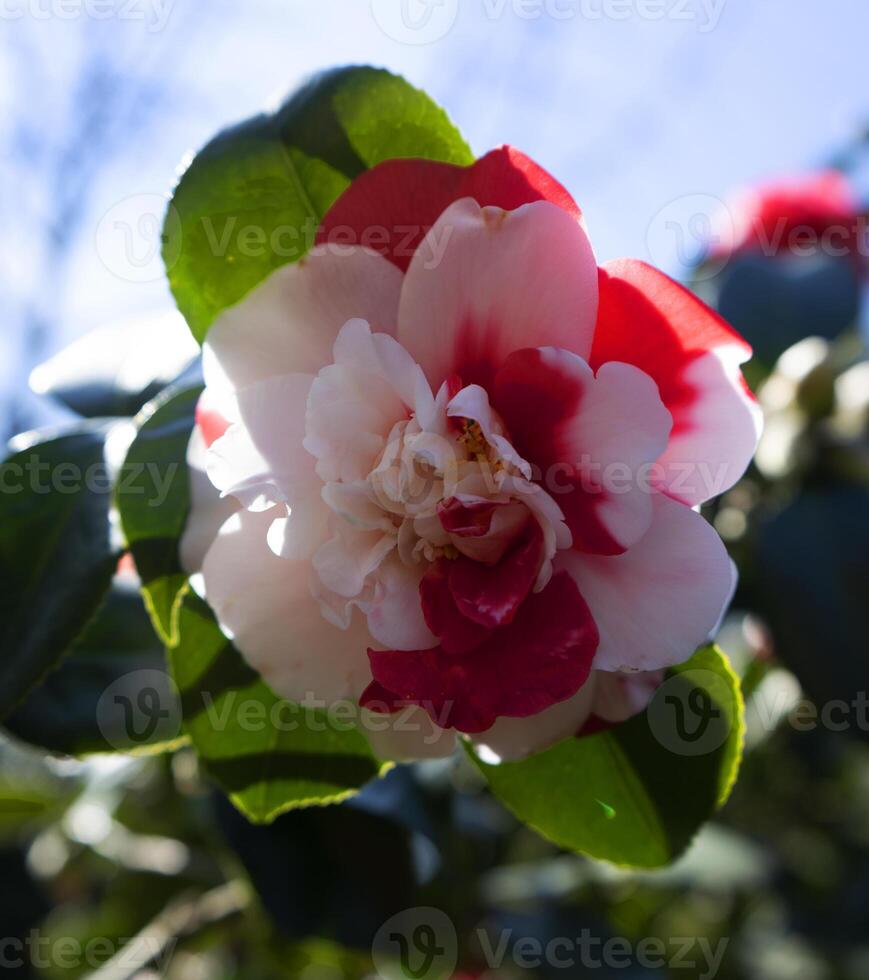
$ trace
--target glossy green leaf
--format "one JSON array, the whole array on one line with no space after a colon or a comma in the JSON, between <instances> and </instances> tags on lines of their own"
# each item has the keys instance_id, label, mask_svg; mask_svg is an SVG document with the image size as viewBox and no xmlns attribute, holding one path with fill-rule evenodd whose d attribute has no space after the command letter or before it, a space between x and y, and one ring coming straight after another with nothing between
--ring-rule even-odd
<instances>
[{"instance_id":1,"label":"glossy green leaf","mask_svg":"<svg viewBox=\"0 0 869 980\"><path fill-rule=\"evenodd\" d=\"M725 656L714 645L699 649L690 661L673 670L644 713L624 724L594 735L568 739L528 759L494 766L476 760L494 793L524 822L561 847L621 865L652 868L670 863L686 848L702 824L726 801L738 772L744 731L743 704L738 681Z\"/></svg>"},{"instance_id":2,"label":"glossy green leaf","mask_svg":"<svg viewBox=\"0 0 869 980\"><path fill-rule=\"evenodd\" d=\"M304 806L337 802L349 796L384 770L382 764L374 757L364 736L344 717L318 709L305 708L278 698L249 666L221 632L208 605L189 590L182 595L177 608L177 642L169 651L170 668L180 695L184 726L207 772L252 822L269 823L282 812Z\"/></svg>"},{"instance_id":3,"label":"glossy green leaf","mask_svg":"<svg viewBox=\"0 0 869 980\"><path fill-rule=\"evenodd\" d=\"M312 245L322 216L355 176L388 158L417 157L465 165L474 162L469 148L446 115L427 95L385 70L351 66L318 75L272 114L262 114L221 133L200 151L177 185L163 230L163 256L173 294L195 337L201 342L218 313L239 300L278 267L300 258Z\"/></svg>"},{"instance_id":4,"label":"glossy green leaf","mask_svg":"<svg viewBox=\"0 0 869 980\"><path fill-rule=\"evenodd\" d=\"M180 564L178 546L185 526L190 500L186 454L201 386L195 385L181 389L168 389L144 408L136 420L137 433L129 448L118 479L116 497L122 529L143 583L143 594L155 627L165 642L170 642L172 609L179 591L187 580Z\"/></svg>"},{"instance_id":5,"label":"glossy green leaf","mask_svg":"<svg viewBox=\"0 0 869 980\"><path fill-rule=\"evenodd\" d=\"M38 443L14 455L0 465L0 679L0 719L6 716L14 707L68 651L96 611L108 589L118 558L118 549L112 544L109 524L110 484L103 453L108 424L92 423L69 434Z\"/></svg>"}]
</instances>

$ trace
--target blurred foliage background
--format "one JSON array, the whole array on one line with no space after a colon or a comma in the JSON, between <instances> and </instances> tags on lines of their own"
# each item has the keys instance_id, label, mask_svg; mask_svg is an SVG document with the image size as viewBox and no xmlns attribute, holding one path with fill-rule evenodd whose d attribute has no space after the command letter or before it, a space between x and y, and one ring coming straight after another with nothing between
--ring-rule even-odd
<instances>
[{"instance_id":1,"label":"blurred foliage background","mask_svg":"<svg viewBox=\"0 0 869 980\"><path fill-rule=\"evenodd\" d=\"M73 654L7 719L0 741L0 966L11 975L36 978L334 979L375 977L371 941L391 915L416 905L442 908L458 930L458 978L565 976L558 965L520 968L511 953L521 938L622 937L628 940L700 938L724 952L714 974L723 980L863 980L869 973L869 717L866 680L869 627L869 360L866 347L866 236L859 181L867 143L859 129L810 161L849 180L853 206L811 196L807 183L758 190L762 204L734 203L728 216L806 226L818 234L837 222L859 229L843 254L715 238L715 224L691 225L698 249L682 271L686 281L744 332L757 350L747 374L766 412L766 431L754 468L707 511L740 568L740 586L720 637L743 679L749 717L746 758L733 798L674 868L654 873L631 873L560 852L517 822L483 790L479 775L463 759L400 768L344 805L285 814L269 827L252 827L200 776L194 754L183 746L167 755L105 755L106 730L95 722L98 698L119 676L159 665L163 654L142 607L131 568L119 569L110 599ZM82 415L128 416L189 365L195 355L171 311L153 315L119 303L119 312L137 316L84 338L50 359L75 332L57 325L49 288L77 274L75 240L92 233L87 198L95 174L140 119L159 114L173 97L146 35L130 65L105 33L85 44L76 84L76 125L50 134L23 116L10 129L18 168L36 160L25 256L39 276L19 277L7 308L4 430L9 435ZM704 977L709 966L678 963L657 967L599 968L594 975ZM502 965L487 965L486 952L508 935ZM177 34L159 40L179 65L184 58ZM791 170L807 164L802 155L786 163ZM14 124L19 108L3 108Z\"/></svg>"}]
</instances>

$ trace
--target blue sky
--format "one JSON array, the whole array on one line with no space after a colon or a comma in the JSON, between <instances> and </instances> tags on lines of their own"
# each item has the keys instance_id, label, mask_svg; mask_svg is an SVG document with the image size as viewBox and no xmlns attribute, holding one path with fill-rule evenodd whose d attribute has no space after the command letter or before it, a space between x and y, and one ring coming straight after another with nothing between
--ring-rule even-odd
<instances>
[{"instance_id":1,"label":"blue sky","mask_svg":"<svg viewBox=\"0 0 869 980\"><path fill-rule=\"evenodd\" d=\"M56 190L26 158L11 161L2 199L7 309L18 309L38 292L51 325L43 350L46 354L91 327L123 316L166 308L172 303L158 270L129 278L106 256L111 237L119 201L160 200L170 188L178 162L225 124L252 114L290 90L305 74L334 64L362 62L390 67L424 88L448 109L477 153L507 141L530 153L571 189L583 208L600 259L633 254L680 272L671 220L705 209L743 183L821 164L869 120L865 51L869 14L865 0L462 0L207 0L107 0L115 15L98 20L88 14L90 0L66 0L80 16L57 17L59 0L6 0L0 55L0 137L23 111L30 114L37 142L49 132L59 148L72 121L89 107L71 83L97 51L109 52L115 67L138 86L158 90L146 115L121 105L110 145L93 170L63 277L47 276L41 257L39 220L56 208ZM10 371L17 347L13 318L0 335L0 350ZM403 26L400 3L420 26L416 32ZM96 86L87 99L109 97Z\"/></svg>"}]
</instances>

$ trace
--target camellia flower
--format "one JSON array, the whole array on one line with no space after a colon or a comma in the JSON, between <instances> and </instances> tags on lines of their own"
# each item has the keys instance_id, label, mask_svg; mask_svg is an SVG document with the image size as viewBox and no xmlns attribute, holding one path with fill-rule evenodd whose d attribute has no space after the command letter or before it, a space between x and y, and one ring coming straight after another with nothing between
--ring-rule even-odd
<instances>
[{"instance_id":1,"label":"camellia flower","mask_svg":"<svg viewBox=\"0 0 869 980\"><path fill-rule=\"evenodd\" d=\"M869 242L855 189L841 171L829 170L803 176L776 180L744 190L713 222L707 253L697 279L704 282L705 297L751 341L760 362L769 365L796 342L810 335L832 340L858 321L867 268L866 258Z\"/></svg>"},{"instance_id":2,"label":"camellia flower","mask_svg":"<svg viewBox=\"0 0 869 980\"><path fill-rule=\"evenodd\" d=\"M358 700L363 728L384 757L409 758L451 752L455 731L469 735L488 759L519 758L571 734L623 720L644 708L666 668L686 660L715 628L733 592L733 568L715 530L692 508L734 484L754 453L761 421L738 369L751 350L721 318L667 276L636 260L597 266L581 213L565 189L524 155L503 147L467 168L416 160L391 160L359 176L328 213L317 245L301 262L281 268L213 323L203 351L207 385L189 455L193 470L193 508L181 551L188 570L201 570L205 594L226 634L278 694L301 703Z\"/></svg>"},{"instance_id":3,"label":"camellia flower","mask_svg":"<svg viewBox=\"0 0 869 980\"><path fill-rule=\"evenodd\" d=\"M835 256L849 256L860 266L864 263L866 251L865 226L861 226L859 202L855 191L847 177L839 170L826 170L814 174L769 182L746 190L734 201L727 221L714 231L710 252L712 258L723 259L742 253L758 253L768 256L793 254L801 256L819 253Z\"/></svg>"}]
</instances>

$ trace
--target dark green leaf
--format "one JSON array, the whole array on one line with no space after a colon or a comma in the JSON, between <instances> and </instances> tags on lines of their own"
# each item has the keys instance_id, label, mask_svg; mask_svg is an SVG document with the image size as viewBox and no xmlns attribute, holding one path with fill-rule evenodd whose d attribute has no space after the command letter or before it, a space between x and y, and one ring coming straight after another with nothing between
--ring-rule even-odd
<instances>
[{"instance_id":1,"label":"dark green leaf","mask_svg":"<svg viewBox=\"0 0 869 980\"><path fill-rule=\"evenodd\" d=\"M476 760L495 794L523 821L560 846L621 865L652 868L671 862L685 849L701 825L725 802L734 783L741 756L743 735L743 706L738 681L723 654L714 646L701 648L690 661L672 671L645 713L624 724L599 734L566 740L526 760L492 766Z\"/></svg>"},{"instance_id":2,"label":"dark green leaf","mask_svg":"<svg viewBox=\"0 0 869 980\"><path fill-rule=\"evenodd\" d=\"M0 464L0 684L0 719L6 716L15 705L67 652L98 608L109 587L118 558L118 549L112 545L109 520L110 484L103 453L108 424L91 424L73 433L43 442L20 452Z\"/></svg>"},{"instance_id":3,"label":"dark green leaf","mask_svg":"<svg viewBox=\"0 0 869 980\"><path fill-rule=\"evenodd\" d=\"M142 410L137 419L137 435L130 446L118 480L116 498L124 534L143 584L143 594L156 629L166 642L170 642L172 609L177 595L187 579L179 560L178 547L189 509L189 483L186 462L186 451L193 425L196 404L202 389L198 385L179 390L169 389Z\"/></svg>"},{"instance_id":4,"label":"dark green leaf","mask_svg":"<svg viewBox=\"0 0 869 980\"><path fill-rule=\"evenodd\" d=\"M177 644L169 650L170 668L180 694L185 728L207 771L251 821L266 824L283 812L303 806L344 800L384 769L373 755L364 736L349 721L316 709L308 709L279 699L247 664L221 632L208 605L188 590L177 607Z\"/></svg>"},{"instance_id":5,"label":"dark green leaf","mask_svg":"<svg viewBox=\"0 0 869 980\"><path fill-rule=\"evenodd\" d=\"M866 657L869 615L869 495L863 487L828 482L824 487L805 489L777 513L764 515L758 523L756 553L756 607L772 630L777 657L794 673L809 696L819 704L854 704L866 687ZM865 725L853 724L848 731L855 737L869 738Z\"/></svg>"},{"instance_id":6,"label":"dark green leaf","mask_svg":"<svg viewBox=\"0 0 869 980\"><path fill-rule=\"evenodd\" d=\"M5 722L5 728L20 739L54 752L76 755L123 750L150 751L169 746L154 739L131 739L123 704L111 698L112 692L122 690L118 683L134 674L139 678L157 676L166 669L164 650L152 627L138 590L133 587L116 585L63 664L32 691Z\"/></svg>"},{"instance_id":7,"label":"dark green leaf","mask_svg":"<svg viewBox=\"0 0 869 980\"><path fill-rule=\"evenodd\" d=\"M155 316L137 317L98 328L86 334L34 369L31 375L31 385L38 394L46 394L86 417L109 417L132 416L176 378L196 358L196 346L185 329L183 319L177 312Z\"/></svg>"},{"instance_id":8,"label":"dark green leaf","mask_svg":"<svg viewBox=\"0 0 869 980\"><path fill-rule=\"evenodd\" d=\"M201 150L178 184L165 222L163 255L173 294L195 337L201 342L218 313L235 303L275 269L299 258L310 248L323 215L356 175L384 160L401 157L418 157L465 165L474 162L469 149L444 112L427 95L387 71L364 67L347 67L317 76L273 114L261 115L221 133Z\"/></svg>"}]
</instances>

